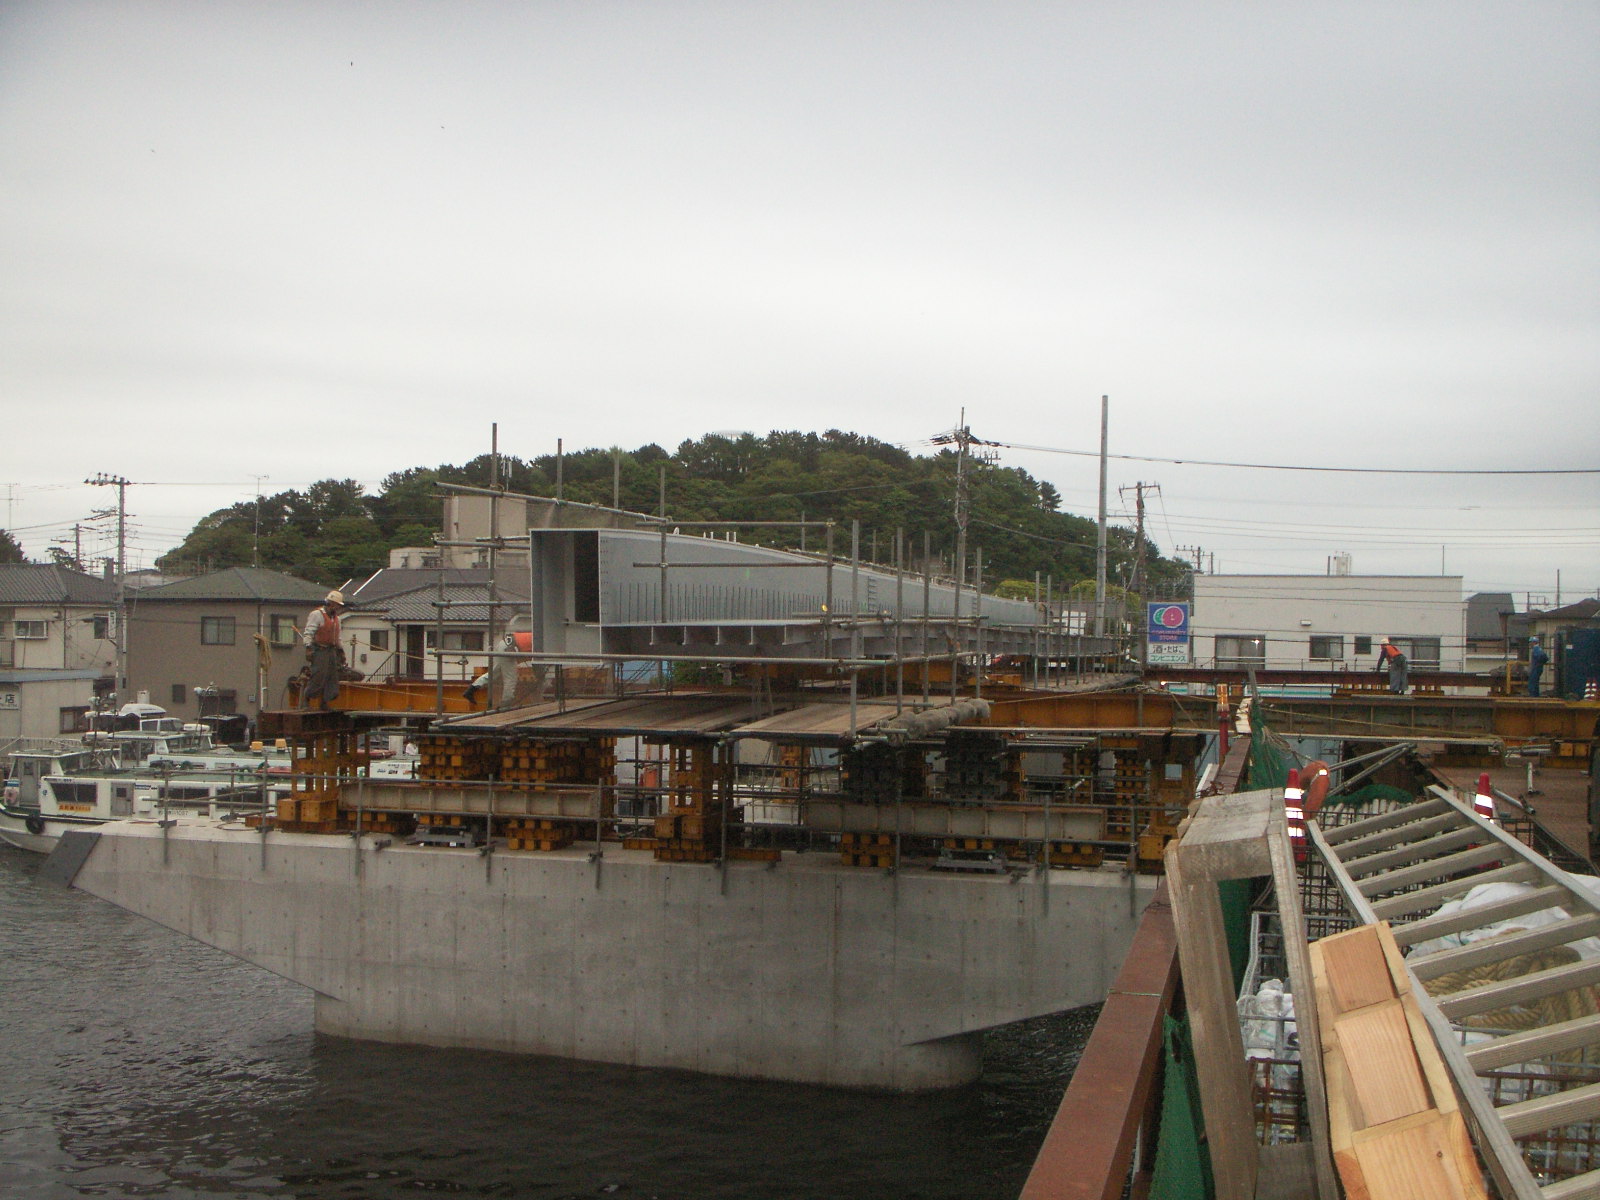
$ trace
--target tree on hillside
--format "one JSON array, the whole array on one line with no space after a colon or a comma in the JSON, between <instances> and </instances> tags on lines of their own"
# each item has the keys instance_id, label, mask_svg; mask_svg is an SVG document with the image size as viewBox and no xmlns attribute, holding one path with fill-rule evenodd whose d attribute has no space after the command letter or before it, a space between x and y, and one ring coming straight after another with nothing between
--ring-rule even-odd
<instances>
[{"instance_id":1,"label":"tree on hillside","mask_svg":"<svg viewBox=\"0 0 1600 1200\"><path fill-rule=\"evenodd\" d=\"M832 522L835 554L849 555L852 522L860 524L862 554L885 566L892 562L895 530L904 531L906 569L950 574L956 563L955 495L959 456L948 447L925 457L865 435L832 429L819 433L791 430L686 438L672 454L652 443L630 451L594 447L526 460L503 453L498 459L500 485L514 493L550 496L559 488L567 501L655 513L665 475L667 514L687 527L701 521ZM157 567L202 569L248 564L258 549L261 564L333 585L383 566L392 547L425 544L438 532L441 513L440 484L489 487L496 464L485 454L463 464L409 467L388 475L377 495L367 495L354 480L328 480L216 511L200 521L182 546L158 561ZM975 571L980 548L985 582L1050 577L1058 595L1072 582L1093 578L1096 532L1092 519L1061 511L1058 491L1022 470L968 458L963 465L967 489L969 571ZM1156 597L1181 595L1187 567L1161 555L1147 538L1144 549L1145 590ZM822 549L827 531L770 524L742 535L776 547ZM1133 532L1117 526L1109 539L1110 579L1125 581L1135 557ZM925 541L932 561L922 562Z\"/></svg>"},{"instance_id":2,"label":"tree on hillside","mask_svg":"<svg viewBox=\"0 0 1600 1200\"><path fill-rule=\"evenodd\" d=\"M0 564L22 564L28 562L25 553L21 545L8 530L0 529Z\"/></svg>"}]
</instances>

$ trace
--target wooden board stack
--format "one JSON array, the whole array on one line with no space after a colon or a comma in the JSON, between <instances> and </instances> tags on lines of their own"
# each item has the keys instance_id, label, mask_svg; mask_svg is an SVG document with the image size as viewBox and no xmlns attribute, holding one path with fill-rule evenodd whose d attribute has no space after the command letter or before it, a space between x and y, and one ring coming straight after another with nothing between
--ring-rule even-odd
<instances>
[{"instance_id":1,"label":"wooden board stack","mask_svg":"<svg viewBox=\"0 0 1600 1200\"><path fill-rule=\"evenodd\" d=\"M1422 1196L1444 1200L1487 1197L1452 1082L1412 992L1411 981L1387 923L1357 927L1310 944L1310 955L1321 1029L1331 1140L1335 1163L1348 1200L1412 1200Z\"/></svg>"}]
</instances>

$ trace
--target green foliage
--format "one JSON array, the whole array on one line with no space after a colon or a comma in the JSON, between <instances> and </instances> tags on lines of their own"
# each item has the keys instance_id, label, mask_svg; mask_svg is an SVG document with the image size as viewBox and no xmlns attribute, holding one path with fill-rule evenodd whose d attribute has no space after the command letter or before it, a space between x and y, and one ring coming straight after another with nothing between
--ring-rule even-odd
<instances>
[{"instance_id":1,"label":"green foliage","mask_svg":"<svg viewBox=\"0 0 1600 1200\"><path fill-rule=\"evenodd\" d=\"M818 433L790 430L684 440L671 454L654 443L631 451L591 448L526 460L504 454L499 459L499 483L512 492L549 496L559 489L566 500L652 513L658 509L663 473L668 515L687 526L699 521L811 522L807 527L766 527L740 532L741 539L819 551L831 540L835 555L849 557L852 522L859 522L861 556L891 567L896 529L904 534L902 563L913 573L923 569L925 543L933 570L950 575L957 559L955 504L958 455L948 448L924 457L867 436L835 430ZM213 569L252 562L333 586L385 566L390 548L429 543L439 528L441 482L487 488L495 477L489 455L462 464L407 468L387 475L377 495L366 495L354 480L329 480L218 510L199 521L183 545L155 564L168 571ZM1058 597L1074 582L1093 579L1096 533L1092 519L1061 511L1057 489L1024 471L967 459L968 570L976 575L980 556L986 590L999 580L1007 595L1032 598L1035 578L1049 578ZM1185 565L1163 558L1147 539L1144 550L1146 589L1154 598L1182 595ZM1129 580L1135 555L1131 530L1113 529L1109 549L1112 579Z\"/></svg>"},{"instance_id":2,"label":"green foliage","mask_svg":"<svg viewBox=\"0 0 1600 1200\"><path fill-rule=\"evenodd\" d=\"M22 564L28 562L22 546L9 531L0 528L0 564Z\"/></svg>"}]
</instances>

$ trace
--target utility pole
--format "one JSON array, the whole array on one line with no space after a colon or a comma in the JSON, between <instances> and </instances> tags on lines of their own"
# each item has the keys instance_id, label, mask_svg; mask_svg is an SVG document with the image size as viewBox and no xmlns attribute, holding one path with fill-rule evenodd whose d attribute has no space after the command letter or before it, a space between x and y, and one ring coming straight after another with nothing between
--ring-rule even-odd
<instances>
[{"instance_id":1,"label":"utility pole","mask_svg":"<svg viewBox=\"0 0 1600 1200\"><path fill-rule=\"evenodd\" d=\"M1105 637L1105 603L1107 567L1107 496L1108 396L1102 395L1101 423L1098 520L1097 531L1094 622L1094 633L1097 639Z\"/></svg>"},{"instance_id":2,"label":"utility pole","mask_svg":"<svg viewBox=\"0 0 1600 1200\"><path fill-rule=\"evenodd\" d=\"M966 426L964 407L960 413L960 423L955 435L958 446L955 504L954 514L957 527L956 572L958 592L965 577L966 537L969 521L969 502L966 466L971 438L970 429ZM955 615L959 621L959 607Z\"/></svg>"},{"instance_id":3,"label":"utility pole","mask_svg":"<svg viewBox=\"0 0 1600 1200\"><path fill-rule=\"evenodd\" d=\"M126 571L126 489L130 482L123 476L109 476L102 472L84 482L92 486L115 486L117 490L117 565L115 584L116 623L116 638L114 642L116 653L116 690L119 695L126 689L126 661L127 647L125 579Z\"/></svg>"},{"instance_id":4,"label":"utility pole","mask_svg":"<svg viewBox=\"0 0 1600 1200\"><path fill-rule=\"evenodd\" d=\"M1146 599L1144 592L1145 539L1144 535L1145 513L1145 494L1147 490L1159 493L1159 484L1140 482L1133 485L1136 495L1135 557L1129 588L1130 593L1138 596L1140 608L1135 614L1134 628L1138 634L1137 643L1137 657L1141 669L1147 665L1147 632L1143 605ZM1123 495L1127 489L1119 487L1119 496Z\"/></svg>"},{"instance_id":5,"label":"utility pole","mask_svg":"<svg viewBox=\"0 0 1600 1200\"><path fill-rule=\"evenodd\" d=\"M256 484L255 507L253 529L252 560L252 567L259 568L259 528L261 508L261 482L271 476L263 474L253 474Z\"/></svg>"}]
</instances>

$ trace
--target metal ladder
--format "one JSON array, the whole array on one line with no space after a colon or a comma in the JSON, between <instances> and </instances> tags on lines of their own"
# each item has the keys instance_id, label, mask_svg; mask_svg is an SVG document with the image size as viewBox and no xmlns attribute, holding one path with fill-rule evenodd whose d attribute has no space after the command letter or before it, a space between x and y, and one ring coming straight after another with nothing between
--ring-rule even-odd
<instances>
[{"instance_id":1,"label":"metal ladder","mask_svg":"<svg viewBox=\"0 0 1600 1200\"><path fill-rule=\"evenodd\" d=\"M1600 960L1583 960L1430 997L1423 983L1600 934L1600 907L1557 868L1443 788L1435 785L1419 803L1327 830L1311 821L1307 830L1351 911L1362 924L1388 921L1401 950L1441 936L1465 932L1552 907L1569 914L1565 920L1444 950L1407 955L1417 1000L1459 1089L1480 1152L1502 1195L1509 1200L1570 1200L1600 1196L1600 1169L1584 1171L1541 1185L1517 1138L1600 1119L1600 1082L1496 1106L1479 1073L1600 1044L1600 1014L1507 1033L1479 1044L1464 1047L1450 1023L1471 1024L1471 1017L1600 983ZM1496 882L1523 884L1529 890L1495 903L1438 916L1439 907L1479 885ZM1559 1173L1559 1163L1539 1167L1541 1174Z\"/></svg>"}]
</instances>

